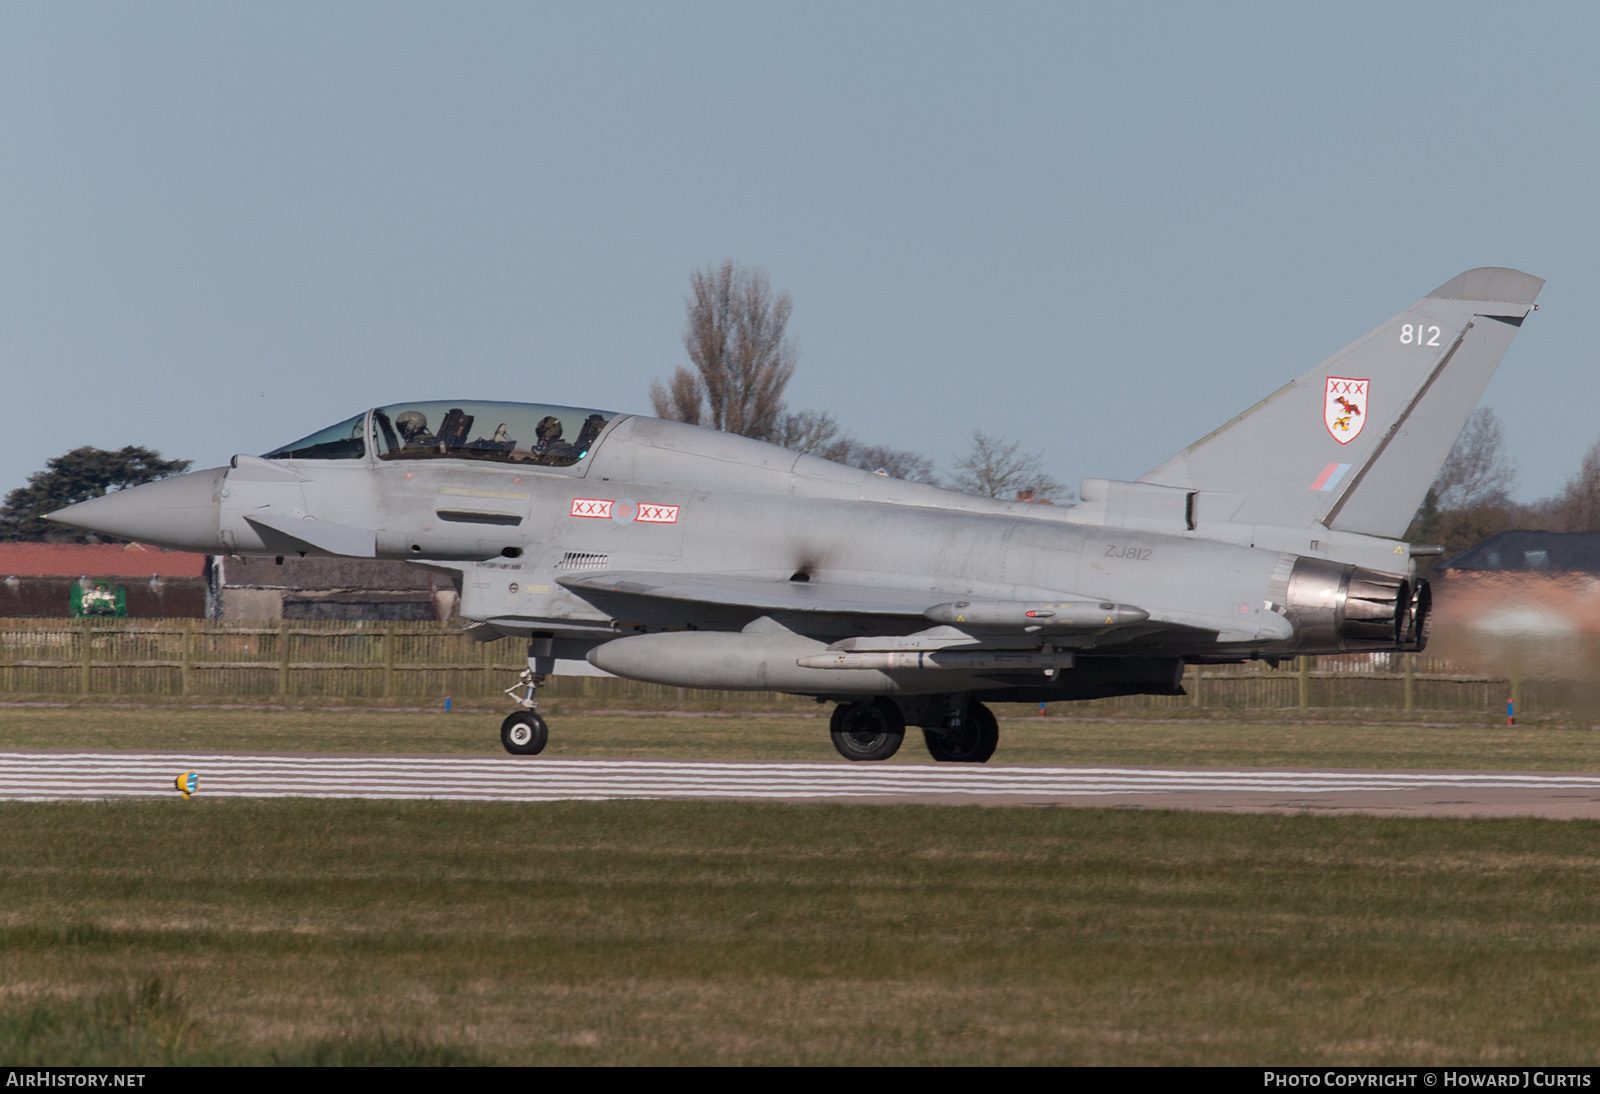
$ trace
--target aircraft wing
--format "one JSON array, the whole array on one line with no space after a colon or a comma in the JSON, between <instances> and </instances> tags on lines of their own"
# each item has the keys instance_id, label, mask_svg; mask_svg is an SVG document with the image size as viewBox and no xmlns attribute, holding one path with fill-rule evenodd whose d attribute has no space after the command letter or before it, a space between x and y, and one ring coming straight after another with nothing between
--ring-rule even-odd
<instances>
[{"instance_id":1,"label":"aircraft wing","mask_svg":"<svg viewBox=\"0 0 1600 1094\"><path fill-rule=\"evenodd\" d=\"M723 606L783 611L904 616L921 616L929 609L952 598L952 594L844 584L800 582L757 576L611 571L563 576L557 582L576 592L593 592Z\"/></svg>"},{"instance_id":2,"label":"aircraft wing","mask_svg":"<svg viewBox=\"0 0 1600 1094\"><path fill-rule=\"evenodd\" d=\"M918 617L944 624L980 628L987 631L1098 630L1143 622L1150 614L1136 607L1061 594L1029 601L974 599L971 592L944 589L907 589L873 583L798 582L769 575L679 574L613 571L560 577L558 583L574 591L647 598L767 611Z\"/></svg>"},{"instance_id":3,"label":"aircraft wing","mask_svg":"<svg viewBox=\"0 0 1600 1094\"><path fill-rule=\"evenodd\" d=\"M853 638L830 647L845 650L934 648L1009 637L1117 633L1121 642L1138 639L1156 646L1189 646L1200 640L1229 644L1288 639L1294 631L1286 619L1268 611L1243 617L1212 617L1170 612L1151 613L1132 605L1097 601L1066 594L1032 600L980 600L946 589L913 590L865 583L794 582L776 576L608 571L559 577L557 583L576 592L774 612L799 612L924 618L945 627L908 637Z\"/></svg>"}]
</instances>

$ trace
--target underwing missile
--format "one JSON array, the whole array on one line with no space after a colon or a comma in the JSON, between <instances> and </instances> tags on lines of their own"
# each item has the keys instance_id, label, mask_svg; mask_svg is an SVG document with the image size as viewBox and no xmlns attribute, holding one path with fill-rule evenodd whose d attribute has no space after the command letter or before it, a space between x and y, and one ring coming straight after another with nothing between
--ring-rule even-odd
<instances>
[{"instance_id":1,"label":"underwing missile","mask_svg":"<svg viewBox=\"0 0 1600 1094\"><path fill-rule=\"evenodd\" d=\"M1014 671L1070 669L1074 663L1074 653L1064 651L1050 652L1019 650L979 650L971 651L938 650L934 651L897 651L831 652L800 657L796 662L801 667L819 669Z\"/></svg>"},{"instance_id":2,"label":"underwing missile","mask_svg":"<svg viewBox=\"0 0 1600 1094\"><path fill-rule=\"evenodd\" d=\"M955 625L1086 629L1127 625L1148 620L1149 613L1137 607L1106 601L1074 600L1062 601L974 601L961 600L937 605L926 610L923 615L934 622Z\"/></svg>"}]
</instances>

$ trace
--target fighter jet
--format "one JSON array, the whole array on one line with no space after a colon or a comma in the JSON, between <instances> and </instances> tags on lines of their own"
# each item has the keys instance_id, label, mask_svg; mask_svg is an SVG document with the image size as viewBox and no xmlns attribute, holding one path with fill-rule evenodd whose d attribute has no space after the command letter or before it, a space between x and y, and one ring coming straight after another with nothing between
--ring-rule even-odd
<instances>
[{"instance_id":1,"label":"fighter jet","mask_svg":"<svg viewBox=\"0 0 1600 1094\"><path fill-rule=\"evenodd\" d=\"M403 559L453 580L474 639L527 641L528 668L509 692L520 706L501 725L503 747L517 755L538 754L549 737L535 697L547 675L576 660L621 677L689 688L773 690L832 702L831 740L847 760L887 760L916 726L937 761L986 762L998 745L992 702L1043 703L1132 694L1181 695L1184 666L1358 651L1420 651L1426 642L1430 595L1412 560L1440 550L1400 538L1544 283L1510 268L1468 270L1133 482L1084 479L1078 505L1054 506L970 496L855 469L741 436L649 417L562 406L450 399L379 406L265 454L99 497L52 514L66 524L167 547L211 553Z\"/></svg>"}]
</instances>

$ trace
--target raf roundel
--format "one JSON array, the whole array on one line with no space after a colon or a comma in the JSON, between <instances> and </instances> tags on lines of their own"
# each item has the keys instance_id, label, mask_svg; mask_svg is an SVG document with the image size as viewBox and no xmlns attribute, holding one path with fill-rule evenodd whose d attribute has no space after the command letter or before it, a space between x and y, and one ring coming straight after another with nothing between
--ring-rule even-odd
<instances>
[{"instance_id":1,"label":"raf roundel","mask_svg":"<svg viewBox=\"0 0 1600 1094\"><path fill-rule=\"evenodd\" d=\"M1341 377L1327 377L1326 382L1324 404L1324 422L1329 433L1339 444L1346 444L1355 439L1361 432L1366 420L1370 380Z\"/></svg>"}]
</instances>

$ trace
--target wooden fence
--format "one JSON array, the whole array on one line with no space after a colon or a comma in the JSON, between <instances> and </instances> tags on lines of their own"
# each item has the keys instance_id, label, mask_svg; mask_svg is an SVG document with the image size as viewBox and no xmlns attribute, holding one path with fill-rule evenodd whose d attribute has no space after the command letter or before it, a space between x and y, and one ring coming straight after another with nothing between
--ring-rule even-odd
<instances>
[{"instance_id":1,"label":"wooden fence","mask_svg":"<svg viewBox=\"0 0 1600 1094\"><path fill-rule=\"evenodd\" d=\"M240 623L197 620L0 620L0 694L259 697L342 697L356 699L492 698L510 685L526 663L519 641L472 642L454 624L345 622ZM1487 674L1435 656L1387 654L1305 658L1273 668L1264 663L1189 668L1185 680L1187 696L1127 696L1081 704L1077 709L1174 711L1186 707L1228 710L1303 708L1368 708L1501 714L1510 698L1524 715L1600 712L1600 685L1515 671ZM603 678L558 676L542 696L605 699L633 705L674 704L687 698L683 689ZM1535 663L1531 655L1507 659L1510 664ZM717 693L701 693L696 701L712 700Z\"/></svg>"},{"instance_id":2,"label":"wooden fence","mask_svg":"<svg viewBox=\"0 0 1600 1094\"><path fill-rule=\"evenodd\" d=\"M8 620L0 621L0 694L264 697L337 697L357 699L407 699L497 696L527 665L523 644L510 640L479 644L465 637L458 624L345 622L238 623L206 620ZM542 696L595 696L651 703L682 699L681 689L594 677L556 677Z\"/></svg>"}]
</instances>

